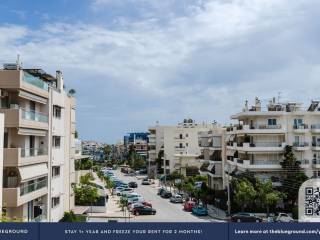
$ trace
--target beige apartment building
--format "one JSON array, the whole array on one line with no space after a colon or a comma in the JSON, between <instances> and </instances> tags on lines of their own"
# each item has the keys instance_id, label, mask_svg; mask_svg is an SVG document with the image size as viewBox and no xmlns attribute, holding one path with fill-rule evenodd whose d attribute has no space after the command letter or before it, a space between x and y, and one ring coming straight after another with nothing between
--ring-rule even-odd
<instances>
[{"instance_id":1,"label":"beige apartment building","mask_svg":"<svg viewBox=\"0 0 320 240\"><path fill-rule=\"evenodd\" d=\"M294 153L308 177L319 176L320 166L320 106L319 101L312 101L310 105L305 109L301 104L295 102L279 103L273 98L266 106L262 106L261 102L257 97L253 106L249 108L247 101L242 111L232 116L231 118L238 121L237 125L232 126L227 128L226 166L225 170L228 172L243 172L247 170L254 173L263 180L271 180L275 186L281 185L280 177L281 175L281 168L280 161L282 161L284 148L287 145L293 146Z\"/></svg>"},{"instance_id":2,"label":"beige apartment building","mask_svg":"<svg viewBox=\"0 0 320 240\"><path fill-rule=\"evenodd\" d=\"M219 126L220 125L215 125L211 130L207 131L199 132L198 136L199 138L199 145L201 150L201 154L198 158L202 164L200 168L200 175L206 175L208 179L208 187L214 190L220 190L225 189L226 186L223 180L226 156L225 151L225 141L226 135L225 133L226 129Z\"/></svg>"},{"instance_id":3,"label":"beige apartment building","mask_svg":"<svg viewBox=\"0 0 320 240\"><path fill-rule=\"evenodd\" d=\"M156 167L156 160L159 156L161 159L161 169L167 174L177 171L186 176L198 174L201 163L198 157L201 153L201 149L198 143L198 133L204 131L208 131L214 127L214 124L208 124L204 123L200 124L191 119L184 119L184 121L175 126L163 126L157 125L149 128L150 135L149 136L149 149L148 153L149 173L153 172L154 174Z\"/></svg>"},{"instance_id":4,"label":"beige apartment building","mask_svg":"<svg viewBox=\"0 0 320 240\"><path fill-rule=\"evenodd\" d=\"M0 111L4 116L4 128L3 157L3 173L2 206L7 217L19 219L23 221L59 221L63 215L64 211L69 211L74 205L73 195L71 185L74 181L74 153L75 113L75 99L64 91L63 76L59 70L54 77L40 69L24 69L18 64L5 64L4 69L0 71L1 107Z\"/></svg>"}]
</instances>

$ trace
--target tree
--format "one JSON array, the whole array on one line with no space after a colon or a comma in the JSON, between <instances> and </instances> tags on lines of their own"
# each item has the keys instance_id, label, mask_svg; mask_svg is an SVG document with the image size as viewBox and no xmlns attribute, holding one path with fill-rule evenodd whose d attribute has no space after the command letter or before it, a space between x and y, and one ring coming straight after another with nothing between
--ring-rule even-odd
<instances>
[{"instance_id":1,"label":"tree","mask_svg":"<svg viewBox=\"0 0 320 240\"><path fill-rule=\"evenodd\" d=\"M237 181L236 185L235 194L235 200L236 200L238 205L240 206L242 211L244 211L244 210L248 204L254 200L257 194L252 184L248 181L243 179L244 180Z\"/></svg>"},{"instance_id":2,"label":"tree","mask_svg":"<svg viewBox=\"0 0 320 240\"><path fill-rule=\"evenodd\" d=\"M292 149L292 146L286 145L284 151L284 158L282 162L281 163L282 168L284 171L282 179L282 185L281 190L285 193L287 201L290 203L292 208L296 204L298 196L299 189L302 183L306 181L308 178L302 170L301 170L300 166L301 162L297 161Z\"/></svg>"},{"instance_id":3,"label":"tree","mask_svg":"<svg viewBox=\"0 0 320 240\"><path fill-rule=\"evenodd\" d=\"M112 151L112 149L110 145L105 145L103 149L103 150L105 157L106 161L108 159Z\"/></svg>"},{"instance_id":4,"label":"tree","mask_svg":"<svg viewBox=\"0 0 320 240\"><path fill-rule=\"evenodd\" d=\"M99 198L97 189L88 185L78 185L80 186L75 185L74 187L75 199L75 204L78 205L88 206L96 202L98 199Z\"/></svg>"},{"instance_id":5,"label":"tree","mask_svg":"<svg viewBox=\"0 0 320 240\"><path fill-rule=\"evenodd\" d=\"M85 185L89 185L91 180L92 182L94 179L93 175L90 173L88 173L80 177L80 184Z\"/></svg>"},{"instance_id":6,"label":"tree","mask_svg":"<svg viewBox=\"0 0 320 240\"><path fill-rule=\"evenodd\" d=\"M73 211L69 211L71 212L64 212L64 216L63 217L59 222L84 222L86 221L86 217L84 216L79 216L75 215Z\"/></svg>"},{"instance_id":7,"label":"tree","mask_svg":"<svg viewBox=\"0 0 320 240\"><path fill-rule=\"evenodd\" d=\"M75 89L70 89L68 93L68 95L73 96L77 93L76 92Z\"/></svg>"},{"instance_id":8,"label":"tree","mask_svg":"<svg viewBox=\"0 0 320 240\"><path fill-rule=\"evenodd\" d=\"M270 210L270 206L274 205L280 201L283 197L283 194L273 188L272 183L270 180L266 182L261 182L263 181L258 180L258 184L257 195L259 202L260 200L261 205L266 207L267 215L268 218L269 216Z\"/></svg>"}]
</instances>

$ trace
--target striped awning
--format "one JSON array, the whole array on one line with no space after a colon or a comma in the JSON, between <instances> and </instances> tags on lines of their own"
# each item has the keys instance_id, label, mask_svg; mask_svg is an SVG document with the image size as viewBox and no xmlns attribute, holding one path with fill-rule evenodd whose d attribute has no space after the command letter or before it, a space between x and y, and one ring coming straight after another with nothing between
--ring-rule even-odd
<instances>
[{"instance_id":1,"label":"striped awning","mask_svg":"<svg viewBox=\"0 0 320 240\"><path fill-rule=\"evenodd\" d=\"M22 90L19 90L19 97L27 99L33 101L43 104L47 104L47 99L33 94Z\"/></svg>"},{"instance_id":2,"label":"striped awning","mask_svg":"<svg viewBox=\"0 0 320 240\"><path fill-rule=\"evenodd\" d=\"M44 176L45 176L48 174L48 170L46 162L41 164L37 164L25 166L19 167L19 172L21 180L21 182L25 182L34 179Z\"/></svg>"},{"instance_id":3,"label":"striped awning","mask_svg":"<svg viewBox=\"0 0 320 240\"><path fill-rule=\"evenodd\" d=\"M42 136L46 136L46 131L44 130L33 129L25 128L19 128L18 130L18 134L21 135L27 135Z\"/></svg>"}]
</instances>

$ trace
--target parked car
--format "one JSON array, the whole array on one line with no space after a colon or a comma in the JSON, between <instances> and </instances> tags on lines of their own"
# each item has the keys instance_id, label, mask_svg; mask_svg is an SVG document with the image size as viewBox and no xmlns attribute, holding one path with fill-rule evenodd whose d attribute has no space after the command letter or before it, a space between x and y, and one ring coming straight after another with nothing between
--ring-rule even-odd
<instances>
[{"instance_id":1,"label":"parked car","mask_svg":"<svg viewBox=\"0 0 320 240\"><path fill-rule=\"evenodd\" d=\"M124 191L124 188L122 187L116 187L115 191L117 196L120 196L123 189Z\"/></svg>"},{"instance_id":2,"label":"parked car","mask_svg":"<svg viewBox=\"0 0 320 240\"><path fill-rule=\"evenodd\" d=\"M206 216L208 215L208 211L207 210L204 206L199 205L197 206L196 206L192 208L192 212L194 215L201 216Z\"/></svg>"},{"instance_id":3,"label":"parked car","mask_svg":"<svg viewBox=\"0 0 320 240\"><path fill-rule=\"evenodd\" d=\"M137 188L138 186L139 185L135 182L129 182L128 185L130 188Z\"/></svg>"},{"instance_id":4,"label":"parked car","mask_svg":"<svg viewBox=\"0 0 320 240\"><path fill-rule=\"evenodd\" d=\"M137 216L140 215L154 215L156 214L156 210L151 207L147 206L138 206L132 209L132 213Z\"/></svg>"},{"instance_id":5,"label":"parked car","mask_svg":"<svg viewBox=\"0 0 320 240\"><path fill-rule=\"evenodd\" d=\"M133 196L135 197L128 198L128 205L136 203L140 203L144 201L144 198L140 196Z\"/></svg>"},{"instance_id":6,"label":"parked car","mask_svg":"<svg viewBox=\"0 0 320 240\"><path fill-rule=\"evenodd\" d=\"M128 204L128 209L131 211L135 208L139 206L147 206L152 208L152 204L150 202L144 201L140 201L142 202L131 203L133 204Z\"/></svg>"},{"instance_id":7,"label":"parked car","mask_svg":"<svg viewBox=\"0 0 320 240\"><path fill-rule=\"evenodd\" d=\"M171 198L172 197L172 193L170 191L166 190L162 192L161 195L162 198Z\"/></svg>"},{"instance_id":8,"label":"parked car","mask_svg":"<svg viewBox=\"0 0 320 240\"><path fill-rule=\"evenodd\" d=\"M121 192L121 194L122 196L126 194L131 193L134 191L132 188L124 188Z\"/></svg>"},{"instance_id":9,"label":"parked car","mask_svg":"<svg viewBox=\"0 0 320 240\"><path fill-rule=\"evenodd\" d=\"M162 192L165 191L165 188L162 187L158 189L157 195L161 195Z\"/></svg>"},{"instance_id":10,"label":"parked car","mask_svg":"<svg viewBox=\"0 0 320 240\"><path fill-rule=\"evenodd\" d=\"M237 213L231 216L231 221L234 222L262 222L262 219L258 217L253 213L245 212L241 212Z\"/></svg>"},{"instance_id":11,"label":"parked car","mask_svg":"<svg viewBox=\"0 0 320 240\"><path fill-rule=\"evenodd\" d=\"M170 202L175 203L183 203L183 200L181 196L182 195L177 194L173 195L170 199Z\"/></svg>"},{"instance_id":12,"label":"parked car","mask_svg":"<svg viewBox=\"0 0 320 240\"><path fill-rule=\"evenodd\" d=\"M286 213L278 213L278 214L275 218L275 222L294 222L294 220L291 216Z\"/></svg>"},{"instance_id":13,"label":"parked car","mask_svg":"<svg viewBox=\"0 0 320 240\"><path fill-rule=\"evenodd\" d=\"M135 192L130 192L132 193L126 193L125 196L127 199L138 197L141 197L141 195Z\"/></svg>"},{"instance_id":14,"label":"parked car","mask_svg":"<svg viewBox=\"0 0 320 240\"><path fill-rule=\"evenodd\" d=\"M186 211L191 212L193 208L193 206L194 208L196 204L194 204L196 203L192 201L188 201L184 203L184 208L182 208Z\"/></svg>"},{"instance_id":15,"label":"parked car","mask_svg":"<svg viewBox=\"0 0 320 240\"><path fill-rule=\"evenodd\" d=\"M200 182L195 182L195 188L201 188L203 183L204 182L198 181Z\"/></svg>"},{"instance_id":16,"label":"parked car","mask_svg":"<svg viewBox=\"0 0 320 240\"><path fill-rule=\"evenodd\" d=\"M143 179L141 184L144 185L150 185L150 183L149 179Z\"/></svg>"}]
</instances>

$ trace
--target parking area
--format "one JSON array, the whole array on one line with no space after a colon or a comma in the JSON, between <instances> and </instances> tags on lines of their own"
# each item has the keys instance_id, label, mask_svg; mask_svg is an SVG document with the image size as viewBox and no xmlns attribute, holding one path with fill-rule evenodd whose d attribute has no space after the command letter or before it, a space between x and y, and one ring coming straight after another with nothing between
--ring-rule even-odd
<instances>
[{"instance_id":1,"label":"parking area","mask_svg":"<svg viewBox=\"0 0 320 240\"><path fill-rule=\"evenodd\" d=\"M145 201L152 203L152 208L156 209L156 215L147 215L131 216L130 221L135 222L200 222L217 221L207 216L200 217L196 216L189 212L183 211L183 203L171 203L169 199L165 199L157 195L159 184L157 180L155 183L150 185L141 185L142 179L146 176L128 176L122 173L118 170L119 171L114 171L114 175L120 180L126 183L133 182L137 182L138 186L134 191L143 197Z\"/></svg>"}]
</instances>

